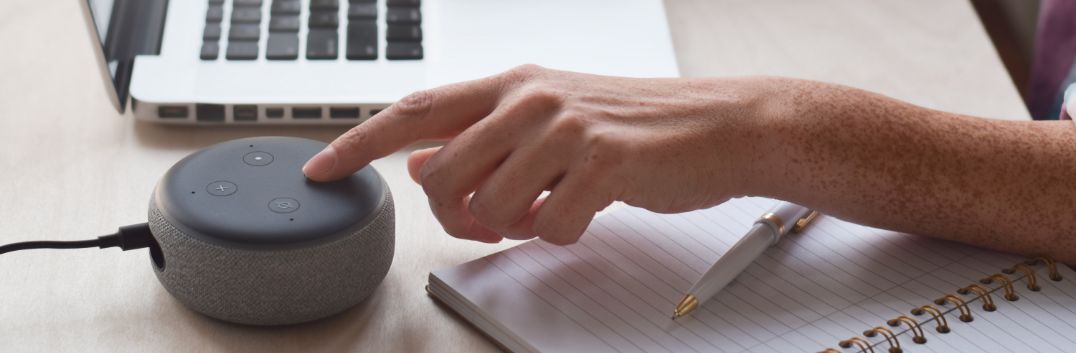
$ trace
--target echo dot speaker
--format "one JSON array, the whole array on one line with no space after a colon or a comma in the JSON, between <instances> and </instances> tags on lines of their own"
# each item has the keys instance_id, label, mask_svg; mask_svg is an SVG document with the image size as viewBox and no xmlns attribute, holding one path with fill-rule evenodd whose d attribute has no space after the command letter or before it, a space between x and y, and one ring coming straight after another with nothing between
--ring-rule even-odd
<instances>
[{"instance_id":1,"label":"echo dot speaker","mask_svg":"<svg viewBox=\"0 0 1076 353\"><path fill-rule=\"evenodd\" d=\"M150 200L149 225L160 247L152 251L157 278L178 301L197 312L228 322L256 325L282 325L311 321L344 311L368 297L387 274L394 255L394 208L390 191L380 175L370 165L341 181L321 183L308 180L301 171L303 164L327 145L319 141L286 137L256 137L224 142L194 153L175 164L160 180Z\"/></svg>"}]
</instances>

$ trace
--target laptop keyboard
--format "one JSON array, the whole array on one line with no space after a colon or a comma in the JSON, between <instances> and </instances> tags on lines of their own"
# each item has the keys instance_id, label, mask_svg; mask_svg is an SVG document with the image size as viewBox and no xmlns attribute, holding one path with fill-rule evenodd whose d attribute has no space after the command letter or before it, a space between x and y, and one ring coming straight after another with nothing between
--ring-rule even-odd
<instances>
[{"instance_id":1,"label":"laptop keyboard","mask_svg":"<svg viewBox=\"0 0 1076 353\"><path fill-rule=\"evenodd\" d=\"M390 60L415 60L423 58L420 0L379 0L385 2L384 19L379 19L378 0L229 0L209 0L200 55L201 60L217 60L222 54L225 60L253 60L263 57L268 60L298 60L301 56L309 60L335 60L342 56L348 60L375 60L381 57ZM384 20L385 34L379 35L379 21ZM379 39L384 37L384 53L379 53ZM264 16L264 3L269 3L268 16ZM305 23L305 39L299 36ZM263 33L267 33L267 40L261 41ZM266 22L268 31L262 31Z\"/></svg>"}]
</instances>

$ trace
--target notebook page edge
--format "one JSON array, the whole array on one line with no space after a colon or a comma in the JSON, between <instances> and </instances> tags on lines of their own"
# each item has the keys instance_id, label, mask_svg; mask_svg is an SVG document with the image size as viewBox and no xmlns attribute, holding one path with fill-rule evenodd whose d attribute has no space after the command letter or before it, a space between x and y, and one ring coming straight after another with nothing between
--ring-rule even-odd
<instances>
[{"instance_id":1,"label":"notebook page edge","mask_svg":"<svg viewBox=\"0 0 1076 353\"><path fill-rule=\"evenodd\" d=\"M526 352L537 353L538 351L502 326L497 324L486 315L485 311L475 306L473 302L467 300L458 292L442 280L437 274L440 270L429 273L427 291L434 300L438 301L475 327L478 331L492 341L502 349L510 352L519 353Z\"/></svg>"}]
</instances>

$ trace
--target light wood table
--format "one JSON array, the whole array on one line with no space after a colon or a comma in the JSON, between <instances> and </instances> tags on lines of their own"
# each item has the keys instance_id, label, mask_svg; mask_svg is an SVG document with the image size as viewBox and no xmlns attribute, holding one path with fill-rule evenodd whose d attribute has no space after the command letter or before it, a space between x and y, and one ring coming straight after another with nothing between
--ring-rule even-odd
<instances>
[{"instance_id":1,"label":"light wood table","mask_svg":"<svg viewBox=\"0 0 1076 353\"><path fill-rule=\"evenodd\" d=\"M390 352L454 351L473 352L497 350L493 344L459 318L435 304L423 291L429 270L458 264L504 248L512 244L485 245L453 239L441 230L427 207L424 195L406 176L404 151L373 163L386 177L397 199L397 251L391 272L370 300L341 315L311 324L279 328L256 328L224 324L193 313L176 302L156 283L146 251L122 253L118 250L32 251L0 255L0 352L97 352L151 351L238 352L302 351L332 352L353 351ZM292 135L328 141L343 132L344 128L286 128L282 127L208 128L169 127L138 123L112 109L97 69L76 0L0 0L0 243L40 239L76 240L114 231L118 225L145 222L148 196L164 170L191 151L225 140L258 135ZM667 0L667 11L683 76L770 74L834 81L879 92L933 108L999 118L1026 118L1028 114L969 3L962 0L901 0L883 1Z\"/></svg>"}]
</instances>

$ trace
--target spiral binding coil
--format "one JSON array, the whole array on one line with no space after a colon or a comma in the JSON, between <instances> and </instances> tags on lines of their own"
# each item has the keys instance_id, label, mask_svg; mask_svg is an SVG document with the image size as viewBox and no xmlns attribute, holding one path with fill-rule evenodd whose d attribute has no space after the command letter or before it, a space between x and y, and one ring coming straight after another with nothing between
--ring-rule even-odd
<instances>
[{"instance_id":1,"label":"spiral binding coil","mask_svg":"<svg viewBox=\"0 0 1076 353\"><path fill-rule=\"evenodd\" d=\"M1060 281L1063 279L1058 272L1057 268L1056 263L1053 259L1046 257L1038 257L1036 258L1025 262L1025 264L1033 266L1038 264L1043 263L1047 265L1049 270L1049 278L1053 281Z\"/></svg>"},{"instance_id":2,"label":"spiral binding coil","mask_svg":"<svg viewBox=\"0 0 1076 353\"><path fill-rule=\"evenodd\" d=\"M911 310L910 312L915 316L921 315L925 312L929 313L934 321L938 323L938 325L935 330L940 333L949 333L950 331L947 320L944 315L937 307L928 304Z\"/></svg>"},{"instance_id":3,"label":"spiral binding coil","mask_svg":"<svg viewBox=\"0 0 1076 353\"><path fill-rule=\"evenodd\" d=\"M912 332L913 334L913 342L918 344L922 344L926 342L925 334L922 328L917 321L905 315L902 315L898 317L887 321L887 324L892 327L899 327L901 323L907 324Z\"/></svg>"},{"instance_id":4,"label":"spiral binding coil","mask_svg":"<svg viewBox=\"0 0 1076 353\"><path fill-rule=\"evenodd\" d=\"M935 300L934 303L940 305L944 305L949 302L956 304L957 308L960 312L959 319L963 322L972 322L974 319L969 308L964 300L951 294L947 294L943 297Z\"/></svg>"},{"instance_id":5,"label":"spiral binding coil","mask_svg":"<svg viewBox=\"0 0 1076 353\"><path fill-rule=\"evenodd\" d=\"M975 292L977 296L983 299L983 304L982 308L988 312L994 312L997 308L993 301L989 291L985 288L978 284L971 284L968 286L957 290L957 294L966 295L971 292Z\"/></svg>"},{"instance_id":6,"label":"spiral binding coil","mask_svg":"<svg viewBox=\"0 0 1076 353\"><path fill-rule=\"evenodd\" d=\"M912 342L923 345L927 340L922 324L933 320L937 325L934 330L941 334L949 333L950 329L943 310L938 307L952 303L960 313L959 319L964 322L974 321L968 302L981 298L983 311L992 312L998 309L991 295L991 290L975 282L955 291L961 295L975 295L969 301L953 294L947 294L933 301L935 305L928 304L910 310L911 314L917 317L928 313L931 318L920 321L904 314L885 322L889 327L898 328L903 324L908 326L908 330L912 332ZM981 284L987 285L999 282L1004 293L1001 297L1008 301L1015 301L1019 299L1013 281L1008 275L1022 273L1027 283L1027 289L1036 292L1042 290L1038 284L1035 270L1032 266L1045 265L1048 270L1048 276L1053 281L1059 281L1063 279L1058 272L1056 262L1049 257L1038 257L1023 262L979 280ZM877 326L863 332L863 337L857 336L838 342L838 346L845 349L853 348L862 353L875 353L874 345L864 337L870 338L882 335L889 348L888 353L901 353L902 351L897 333L890 329L882 326ZM840 353L844 351L834 348L828 348L818 353Z\"/></svg>"},{"instance_id":7,"label":"spiral binding coil","mask_svg":"<svg viewBox=\"0 0 1076 353\"><path fill-rule=\"evenodd\" d=\"M1019 263L1021 264L1017 264L1011 268L1002 270L1003 273L1008 274L1014 274L1018 270L1022 272L1028 280L1027 284L1027 288L1032 291L1037 292L1041 290L1041 286L1038 286L1035 273L1033 269L1028 265L1024 263Z\"/></svg>"},{"instance_id":8,"label":"spiral binding coil","mask_svg":"<svg viewBox=\"0 0 1076 353\"><path fill-rule=\"evenodd\" d=\"M890 346L889 351L891 353L901 353L902 351L899 341L894 333L890 329L881 326L877 326L869 330L864 331L863 335L867 337L874 337L880 333L885 339Z\"/></svg>"},{"instance_id":9,"label":"spiral binding coil","mask_svg":"<svg viewBox=\"0 0 1076 353\"><path fill-rule=\"evenodd\" d=\"M982 279L981 278L980 283L986 284L990 284L996 280L1002 282L1004 291L1004 298L1009 301L1015 301L1020 298L1015 294L1015 291L1011 281L1008 277L1000 273L997 273Z\"/></svg>"}]
</instances>

